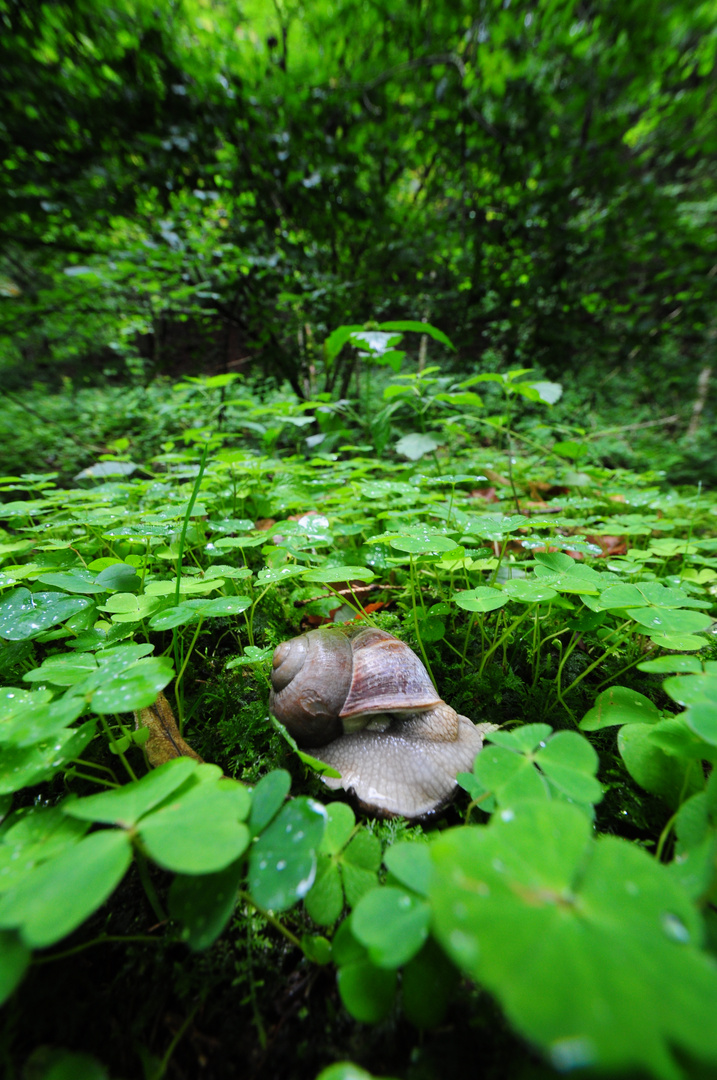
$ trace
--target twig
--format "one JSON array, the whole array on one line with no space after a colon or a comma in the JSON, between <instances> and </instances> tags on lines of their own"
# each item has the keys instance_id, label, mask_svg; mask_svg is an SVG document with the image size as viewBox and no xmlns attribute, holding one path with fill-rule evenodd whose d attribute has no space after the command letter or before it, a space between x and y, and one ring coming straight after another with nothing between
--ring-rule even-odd
<instances>
[{"instance_id":1,"label":"twig","mask_svg":"<svg viewBox=\"0 0 717 1080\"><path fill-rule=\"evenodd\" d=\"M619 433L619 432L675 423L680 420L680 416L676 414L667 417L649 421L630 424L622 426L604 429L586 436L590 440L599 438L607 434Z\"/></svg>"},{"instance_id":2,"label":"twig","mask_svg":"<svg viewBox=\"0 0 717 1080\"><path fill-rule=\"evenodd\" d=\"M331 592L323 593L313 597L294 601L294 607L298 608L332 596L349 597L353 595L375 591L385 591L389 590L404 591L404 587L399 585L390 585L372 584L361 587L338 589L332 589Z\"/></svg>"}]
</instances>

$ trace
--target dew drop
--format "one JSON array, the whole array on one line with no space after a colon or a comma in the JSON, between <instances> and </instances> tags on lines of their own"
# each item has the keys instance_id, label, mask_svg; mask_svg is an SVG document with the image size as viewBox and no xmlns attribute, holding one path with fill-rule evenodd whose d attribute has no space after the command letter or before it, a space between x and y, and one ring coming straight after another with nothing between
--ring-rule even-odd
<instances>
[{"instance_id":1,"label":"dew drop","mask_svg":"<svg viewBox=\"0 0 717 1080\"><path fill-rule=\"evenodd\" d=\"M690 939L689 931L681 919L672 913L667 912L662 915L661 920L663 928L669 937L680 943L688 943Z\"/></svg>"},{"instance_id":2,"label":"dew drop","mask_svg":"<svg viewBox=\"0 0 717 1080\"><path fill-rule=\"evenodd\" d=\"M515 816L513 809L506 809L501 812L500 816L502 821L508 822L512 821Z\"/></svg>"},{"instance_id":3,"label":"dew drop","mask_svg":"<svg viewBox=\"0 0 717 1080\"><path fill-rule=\"evenodd\" d=\"M469 964L478 959L479 949L477 942L470 936L463 931L455 930L451 932L449 939L451 948L459 955L462 963Z\"/></svg>"},{"instance_id":4,"label":"dew drop","mask_svg":"<svg viewBox=\"0 0 717 1080\"><path fill-rule=\"evenodd\" d=\"M286 868L286 861L282 859L282 860L277 861L276 866L276 871L280 871Z\"/></svg>"},{"instance_id":5,"label":"dew drop","mask_svg":"<svg viewBox=\"0 0 717 1080\"><path fill-rule=\"evenodd\" d=\"M550 1048L550 1057L555 1067L562 1071L567 1071L575 1068L589 1065L595 1061L596 1054L595 1049L591 1041L584 1037L574 1037L556 1041Z\"/></svg>"}]
</instances>

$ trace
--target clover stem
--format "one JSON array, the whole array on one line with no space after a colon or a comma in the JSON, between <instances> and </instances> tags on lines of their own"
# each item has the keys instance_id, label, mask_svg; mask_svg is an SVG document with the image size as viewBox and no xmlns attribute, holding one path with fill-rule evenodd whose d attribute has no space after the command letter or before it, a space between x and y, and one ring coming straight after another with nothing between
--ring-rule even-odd
<instances>
[{"instance_id":1,"label":"clover stem","mask_svg":"<svg viewBox=\"0 0 717 1080\"><path fill-rule=\"evenodd\" d=\"M199 490L205 469L209 446L209 441L205 444L197 475L185 514L180 535L176 568L175 606L179 604L181 577L181 567L189 521Z\"/></svg>"},{"instance_id":2,"label":"clover stem","mask_svg":"<svg viewBox=\"0 0 717 1080\"><path fill-rule=\"evenodd\" d=\"M175 1049L183 1037L201 1005L203 1004L203 999L200 998L191 1009L176 1032L156 1069L150 1076L149 1080L160 1080L164 1077Z\"/></svg>"},{"instance_id":3,"label":"clover stem","mask_svg":"<svg viewBox=\"0 0 717 1080\"><path fill-rule=\"evenodd\" d=\"M464 669L467 657L467 650L475 618L475 612L470 614L463 647L461 668L460 672L462 676Z\"/></svg>"},{"instance_id":4,"label":"clover stem","mask_svg":"<svg viewBox=\"0 0 717 1080\"><path fill-rule=\"evenodd\" d=\"M677 812L675 812L668 820L661 833L658 842L655 853L655 857L656 861L660 862L662 857L663 851L672 831L675 822L677 817Z\"/></svg>"},{"instance_id":5,"label":"clover stem","mask_svg":"<svg viewBox=\"0 0 717 1080\"><path fill-rule=\"evenodd\" d=\"M477 675L481 675L487 661L490 657L508 638L514 631L531 613L535 605L531 603L528 607L525 613L514 620L510 624L498 639L484 655Z\"/></svg>"},{"instance_id":6,"label":"clover stem","mask_svg":"<svg viewBox=\"0 0 717 1080\"><path fill-rule=\"evenodd\" d=\"M537 684L540 668L540 653L542 648L543 640L539 633L537 633L539 624L537 608L534 619L536 619L535 630L537 634L537 644L534 633L533 650L533 662L534 670L532 686L533 690ZM551 604L549 603L546 615L546 619L550 617Z\"/></svg>"},{"instance_id":7,"label":"clover stem","mask_svg":"<svg viewBox=\"0 0 717 1080\"><path fill-rule=\"evenodd\" d=\"M258 905L246 891L239 890L239 898L246 903L250 904L257 912L264 919L280 933L293 945L297 948L301 949L301 942L292 932L288 930L274 914Z\"/></svg>"},{"instance_id":8,"label":"clover stem","mask_svg":"<svg viewBox=\"0 0 717 1080\"><path fill-rule=\"evenodd\" d=\"M613 645L608 647L605 652L579 675L573 681L562 693L562 697L566 696L572 689L576 686L592 671L597 667L611 654L620 647L621 642L619 641ZM632 620L628 620L615 629L609 636L612 636L622 630L632 622ZM568 652L564 658L567 659Z\"/></svg>"},{"instance_id":9,"label":"clover stem","mask_svg":"<svg viewBox=\"0 0 717 1080\"><path fill-rule=\"evenodd\" d=\"M65 959L97 945L108 943L139 943L158 942L163 939L146 935L108 935L102 934L93 939L65 950L50 955L33 957L31 962L33 966L43 965L55 961Z\"/></svg>"},{"instance_id":10,"label":"clover stem","mask_svg":"<svg viewBox=\"0 0 717 1080\"><path fill-rule=\"evenodd\" d=\"M414 625L417 638L423 660L434 687L436 687L436 681L431 668L420 633L416 603L416 589L413 559L412 555L409 555L410 575L411 588L413 600L413 607Z\"/></svg>"},{"instance_id":11,"label":"clover stem","mask_svg":"<svg viewBox=\"0 0 717 1080\"><path fill-rule=\"evenodd\" d=\"M162 906L150 875L147 859L142 850L135 843L135 858L139 878L149 902L155 915L160 922L166 921L168 917Z\"/></svg>"},{"instance_id":12,"label":"clover stem","mask_svg":"<svg viewBox=\"0 0 717 1080\"><path fill-rule=\"evenodd\" d=\"M119 757L132 781L136 781L137 777L122 751L116 749L118 744L104 715L98 713L101 726L107 736L111 746L118 757Z\"/></svg>"},{"instance_id":13,"label":"clover stem","mask_svg":"<svg viewBox=\"0 0 717 1080\"><path fill-rule=\"evenodd\" d=\"M504 539L502 547L498 558L498 562L488 583L490 587L494 585L497 575L505 553L509 539L509 533Z\"/></svg>"},{"instance_id":14,"label":"clover stem","mask_svg":"<svg viewBox=\"0 0 717 1080\"><path fill-rule=\"evenodd\" d=\"M200 616L196 629L189 647L184 658L182 666L175 680L175 697L177 705L180 735L182 733L184 723L183 694L180 694L179 689L181 683L201 629L204 619Z\"/></svg>"},{"instance_id":15,"label":"clover stem","mask_svg":"<svg viewBox=\"0 0 717 1080\"><path fill-rule=\"evenodd\" d=\"M76 768L73 767L65 773L65 777L77 777L91 782L95 784L99 784L112 789L118 789L121 785L102 778L85 773Z\"/></svg>"},{"instance_id":16,"label":"clover stem","mask_svg":"<svg viewBox=\"0 0 717 1080\"><path fill-rule=\"evenodd\" d=\"M618 678L637 664L645 659L645 654L639 654L635 659L614 674L607 677L599 684L593 688L593 692L597 693L599 691L607 684Z\"/></svg>"}]
</instances>

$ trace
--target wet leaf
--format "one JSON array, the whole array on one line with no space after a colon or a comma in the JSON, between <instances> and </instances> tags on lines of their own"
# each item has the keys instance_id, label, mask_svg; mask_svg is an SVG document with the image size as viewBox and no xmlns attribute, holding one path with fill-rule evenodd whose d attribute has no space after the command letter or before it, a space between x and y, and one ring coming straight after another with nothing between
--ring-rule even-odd
<instances>
[{"instance_id":1,"label":"wet leaf","mask_svg":"<svg viewBox=\"0 0 717 1080\"><path fill-rule=\"evenodd\" d=\"M90 600L82 597L72 597L60 592L40 592L32 593L26 588L19 588L0 599L0 638L16 641L34 637L44 630L66 620L90 604Z\"/></svg>"},{"instance_id":2,"label":"wet leaf","mask_svg":"<svg viewBox=\"0 0 717 1080\"><path fill-rule=\"evenodd\" d=\"M48 779L69 762L80 756L95 734L95 721L88 721L77 729L64 729L55 733L52 738L47 739L28 747L5 747L0 758L0 795L37 784Z\"/></svg>"},{"instance_id":3,"label":"wet leaf","mask_svg":"<svg viewBox=\"0 0 717 1080\"><path fill-rule=\"evenodd\" d=\"M675 1046L713 1062L717 1061L717 1030L711 1017L717 990L717 968L700 949L701 921L686 894L673 882L667 869L633 844L614 837L593 838L591 822L577 809L564 803L523 804L502 811L486 826L452 829L442 835L430 848L435 868L430 891L436 934L445 951L464 972L495 994L515 1029L543 1049L555 1066L562 1069L588 1064L611 1070L643 1070L665 1080L675 1080L681 1073L672 1053Z\"/></svg>"},{"instance_id":4,"label":"wet leaf","mask_svg":"<svg viewBox=\"0 0 717 1080\"><path fill-rule=\"evenodd\" d=\"M229 779L218 779L180 790L178 795L143 817L137 827L143 845L152 859L164 868L182 874L201 875L225 869L242 855L250 843L249 828L243 823L251 808L248 790L237 782ZM175 763L169 763L164 769L171 767Z\"/></svg>"},{"instance_id":5,"label":"wet leaf","mask_svg":"<svg viewBox=\"0 0 717 1080\"><path fill-rule=\"evenodd\" d=\"M131 828L147 813L179 788L196 769L196 763L187 757L163 765L140 779L113 790L66 802L63 806L64 813L75 819L121 825L126 828Z\"/></svg>"},{"instance_id":6,"label":"wet leaf","mask_svg":"<svg viewBox=\"0 0 717 1080\"><path fill-rule=\"evenodd\" d=\"M172 679L174 672L171 659L167 657L148 657L139 660L117 673L109 674L107 680L94 693L91 700L91 711L102 714L133 711L147 708L155 702L158 694Z\"/></svg>"},{"instance_id":7,"label":"wet leaf","mask_svg":"<svg viewBox=\"0 0 717 1080\"><path fill-rule=\"evenodd\" d=\"M393 886L383 886L372 889L361 898L354 909L351 920L352 934L366 947L370 961L381 968L398 968L412 958L421 948L427 939L431 916L429 904L412 894Z\"/></svg>"},{"instance_id":8,"label":"wet leaf","mask_svg":"<svg viewBox=\"0 0 717 1080\"><path fill-rule=\"evenodd\" d=\"M179 874L174 880L169 891L169 913L184 925L183 939L192 951L202 951L210 947L220 935L228 923L235 907L239 886L244 873L244 860L240 858L224 869L215 873L192 876Z\"/></svg>"},{"instance_id":9,"label":"wet leaf","mask_svg":"<svg viewBox=\"0 0 717 1080\"><path fill-rule=\"evenodd\" d=\"M281 769L271 771L259 781L252 793L252 801L249 824L252 835L256 835L264 830L274 818L279 811L290 790L291 782L290 774L286 770Z\"/></svg>"},{"instance_id":10,"label":"wet leaf","mask_svg":"<svg viewBox=\"0 0 717 1080\"><path fill-rule=\"evenodd\" d=\"M650 699L644 695L630 688L619 686L613 686L599 694L594 705L585 715L580 723L580 729L587 731L600 730L607 727L617 725L655 723L660 719L660 712Z\"/></svg>"},{"instance_id":11,"label":"wet leaf","mask_svg":"<svg viewBox=\"0 0 717 1080\"><path fill-rule=\"evenodd\" d=\"M120 830L103 830L92 834L41 865L30 874L16 887L6 892L0 899L0 928L18 928L23 941L28 947L43 948L64 937L78 926L109 897L132 861L131 845L128 835Z\"/></svg>"},{"instance_id":12,"label":"wet leaf","mask_svg":"<svg viewBox=\"0 0 717 1080\"><path fill-rule=\"evenodd\" d=\"M324 833L327 817L325 808L311 799L300 797L286 804L275 819L262 833L252 847L249 859L249 889L252 897L260 907L274 911L283 911L305 897L314 882L316 870L317 852Z\"/></svg>"},{"instance_id":13,"label":"wet leaf","mask_svg":"<svg viewBox=\"0 0 717 1080\"><path fill-rule=\"evenodd\" d=\"M31 953L15 931L1 930L0 935L0 1006L8 999L22 979L30 963Z\"/></svg>"},{"instance_id":14,"label":"wet leaf","mask_svg":"<svg viewBox=\"0 0 717 1080\"><path fill-rule=\"evenodd\" d=\"M509 596L497 589L486 586L465 590L454 594L453 599L460 608L474 612L488 612L504 606L509 602Z\"/></svg>"}]
</instances>

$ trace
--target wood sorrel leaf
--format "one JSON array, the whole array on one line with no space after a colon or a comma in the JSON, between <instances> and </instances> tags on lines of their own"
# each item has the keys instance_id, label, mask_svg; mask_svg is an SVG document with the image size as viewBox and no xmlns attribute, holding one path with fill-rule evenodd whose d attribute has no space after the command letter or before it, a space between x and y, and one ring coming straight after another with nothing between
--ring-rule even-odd
<instances>
[{"instance_id":1,"label":"wood sorrel leaf","mask_svg":"<svg viewBox=\"0 0 717 1080\"><path fill-rule=\"evenodd\" d=\"M266 828L252 847L249 859L249 888L252 897L260 907L275 911L284 911L307 894L313 883L316 871L317 852L323 836L327 817L325 808L310 798L300 797L284 806L272 823Z\"/></svg>"},{"instance_id":2,"label":"wood sorrel leaf","mask_svg":"<svg viewBox=\"0 0 717 1080\"><path fill-rule=\"evenodd\" d=\"M655 729L652 725L634 724L623 727L618 734L618 749L629 772L639 785L648 791L665 799L671 807L677 808L683 795L687 772L689 768L688 786L684 793L689 796L705 784L701 773L691 769L691 761L667 754L652 738Z\"/></svg>"},{"instance_id":3,"label":"wood sorrel leaf","mask_svg":"<svg viewBox=\"0 0 717 1080\"><path fill-rule=\"evenodd\" d=\"M108 674L107 680L94 693L91 700L91 710L101 714L133 711L148 707L154 702L158 694L172 679L174 672L171 659L167 657L148 657L139 660L115 674Z\"/></svg>"},{"instance_id":4,"label":"wood sorrel leaf","mask_svg":"<svg viewBox=\"0 0 717 1080\"><path fill-rule=\"evenodd\" d=\"M651 606L646 608L629 609L629 614L635 621L653 631L662 635L691 635L706 629L711 625L712 619L709 615L691 610L675 610Z\"/></svg>"},{"instance_id":5,"label":"wood sorrel leaf","mask_svg":"<svg viewBox=\"0 0 717 1080\"><path fill-rule=\"evenodd\" d=\"M289 792L291 784L290 774L285 770L279 769L272 771L263 777L252 791L252 802L249 820L249 825L252 835L257 835L272 821L280 809Z\"/></svg>"},{"instance_id":6,"label":"wood sorrel leaf","mask_svg":"<svg viewBox=\"0 0 717 1080\"><path fill-rule=\"evenodd\" d=\"M61 592L40 592L32 593L26 588L18 588L0 600L0 638L13 641L18 641L33 637L52 626L64 621L91 603L88 598L68 596Z\"/></svg>"},{"instance_id":7,"label":"wood sorrel leaf","mask_svg":"<svg viewBox=\"0 0 717 1080\"><path fill-rule=\"evenodd\" d=\"M250 810L250 797L246 788L234 780L220 779L210 781L181 790L178 795L146 814L139 822L137 828L144 847L153 860L166 869L189 875L212 873L224 869L243 854L250 842L250 831L243 822ZM179 759L163 767L177 767L184 759Z\"/></svg>"},{"instance_id":8,"label":"wood sorrel leaf","mask_svg":"<svg viewBox=\"0 0 717 1080\"><path fill-rule=\"evenodd\" d=\"M670 655L659 657L653 660L644 661L637 665L638 670L658 674L669 674L678 672L687 673L700 673L702 669L701 662L696 657L688 655Z\"/></svg>"},{"instance_id":9,"label":"wood sorrel leaf","mask_svg":"<svg viewBox=\"0 0 717 1080\"><path fill-rule=\"evenodd\" d=\"M244 860L240 858L224 869L211 874L195 875L177 875L169 891L169 913L184 925L183 939L192 951L201 951L210 947L222 932L230 919L236 903L238 888L244 872Z\"/></svg>"},{"instance_id":10,"label":"wood sorrel leaf","mask_svg":"<svg viewBox=\"0 0 717 1080\"><path fill-rule=\"evenodd\" d=\"M337 983L343 1004L354 1018L365 1023L377 1023L388 1015L395 1000L397 977L395 969L378 968L369 958L367 950L351 932L352 916L340 926L333 939L333 957L338 966Z\"/></svg>"},{"instance_id":11,"label":"wood sorrel leaf","mask_svg":"<svg viewBox=\"0 0 717 1080\"><path fill-rule=\"evenodd\" d=\"M94 575L88 571L78 569L67 572L49 573L38 576L37 580L44 584L51 585L70 593L91 594L106 591L101 584L95 582Z\"/></svg>"},{"instance_id":12,"label":"wood sorrel leaf","mask_svg":"<svg viewBox=\"0 0 717 1080\"><path fill-rule=\"evenodd\" d=\"M540 584L538 580L518 579L507 581L503 587L505 593L510 599L529 604L547 602L558 596L556 590L546 585Z\"/></svg>"},{"instance_id":13,"label":"wood sorrel leaf","mask_svg":"<svg viewBox=\"0 0 717 1080\"><path fill-rule=\"evenodd\" d=\"M25 702L17 709L12 711L5 709L0 712L0 744L7 744L19 748L28 747L43 740L51 739L77 719L85 708L85 702L79 698L72 699L64 698L48 703L31 701L39 695L28 695L29 700Z\"/></svg>"},{"instance_id":14,"label":"wood sorrel leaf","mask_svg":"<svg viewBox=\"0 0 717 1080\"><path fill-rule=\"evenodd\" d=\"M1 930L0 935L0 1005L2 1005L13 992L22 979L29 965L31 958L31 952L21 940L16 931Z\"/></svg>"},{"instance_id":15,"label":"wood sorrel leaf","mask_svg":"<svg viewBox=\"0 0 717 1080\"><path fill-rule=\"evenodd\" d=\"M699 948L701 933L700 919L684 891L673 882L667 869L634 845L616 837L593 838L591 822L576 808L564 803L524 803L496 814L489 825L451 829L429 847L434 866L430 892L436 936L448 954L460 968L495 994L516 1029L542 1048L559 1069L588 1065L615 1070L643 1069L664 1080L673 1080L682 1075L672 1054L673 1045L712 1062L717 1061L717 1033L712 1014L717 992L717 968Z\"/></svg>"},{"instance_id":16,"label":"wood sorrel leaf","mask_svg":"<svg viewBox=\"0 0 717 1080\"><path fill-rule=\"evenodd\" d=\"M36 866L54 856L65 848L79 841L89 829L89 823L75 821L64 816L61 807L35 807L31 808L16 820L11 820L3 834L0 846L0 893L17 884Z\"/></svg>"},{"instance_id":17,"label":"wood sorrel leaf","mask_svg":"<svg viewBox=\"0 0 717 1080\"><path fill-rule=\"evenodd\" d=\"M602 692L596 699L594 706L585 715L579 725L582 730L588 731L599 730L614 725L656 723L660 718L660 712L650 699L644 695L630 688L619 686L614 686Z\"/></svg>"},{"instance_id":18,"label":"wood sorrel leaf","mask_svg":"<svg viewBox=\"0 0 717 1080\"><path fill-rule=\"evenodd\" d=\"M418 841L404 841L391 845L388 849L384 858L384 862L391 875L404 886L421 896L427 896L431 870L431 864L428 844Z\"/></svg>"},{"instance_id":19,"label":"wood sorrel leaf","mask_svg":"<svg viewBox=\"0 0 717 1080\"><path fill-rule=\"evenodd\" d=\"M353 912L351 922L352 933L365 947L372 962L382 968L398 968L408 961L420 950L427 938L430 920L430 907L426 902L402 889L391 886L381 886L368 891L358 902Z\"/></svg>"},{"instance_id":20,"label":"wood sorrel leaf","mask_svg":"<svg viewBox=\"0 0 717 1080\"><path fill-rule=\"evenodd\" d=\"M27 747L6 747L0 757L0 794L17 791L24 787L39 783L48 779L70 761L79 756L95 734L95 721L88 721L79 728L56 731L52 737Z\"/></svg>"},{"instance_id":21,"label":"wood sorrel leaf","mask_svg":"<svg viewBox=\"0 0 717 1080\"><path fill-rule=\"evenodd\" d=\"M561 731L554 734L548 724L529 724L511 731L495 731L487 735L489 743L477 758L474 767L474 775L484 790L493 792L500 806L524 799L560 798L584 804L598 803L602 797L602 788L595 778L599 762L596 752L586 739L574 732Z\"/></svg>"},{"instance_id":22,"label":"wood sorrel leaf","mask_svg":"<svg viewBox=\"0 0 717 1080\"><path fill-rule=\"evenodd\" d=\"M338 566L327 566L307 571L303 575L304 580L312 582L333 583L340 583L358 580L365 582L373 581L375 574L371 570L365 567L359 567L340 565Z\"/></svg>"},{"instance_id":23,"label":"wood sorrel leaf","mask_svg":"<svg viewBox=\"0 0 717 1080\"><path fill-rule=\"evenodd\" d=\"M460 608L473 612L488 612L502 607L509 602L509 597L499 590L488 586L484 586L469 590L465 590L454 594L452 598Z\"/></svg>"},{"instance_id":24,"label":"wood sorrel leaf","mask_svg":"<svg viewBox=\"0 0 717 1080\"><path fill-rule=\"evenodd\" d=\"M76 819L114 824L129 828L136 824L143 815L147 813L183 784L196 768L196 762L186 757L182 757L161 766L140 779L113 790L65 802L62 808L65 814Z\"/></svg>"},{"instance_id":25,"label":"wood sorrel leaf","mask_svg":"<svg viewBox=\"0 0 717 1080\"><path fill-rule=\"evenodd\" d=\"M76 928L98 907L104 902L122 878L131 861L132 854L129 836L121 830L103 830L92 834L41 865L24 879L17 887L6 892L0 900L0 928L18 928L22 939L27 946L42 948L62 938Z\"/></svg>"},{"instance_id":26,"label":"wood sorrel leaf","mask_svg":"<svg viewBox=\"0 0 717 1080\"><path fill-rule=\"evenodd\" d=\"M92 655L80 655L66 654L59 656L51 656L44 661L41 666L30 671L23 675L23 681L30 682L43 682L50 683L56 686L69 686L75 684L97 669L97 661Z\"/></svg>"}]
</instances>

